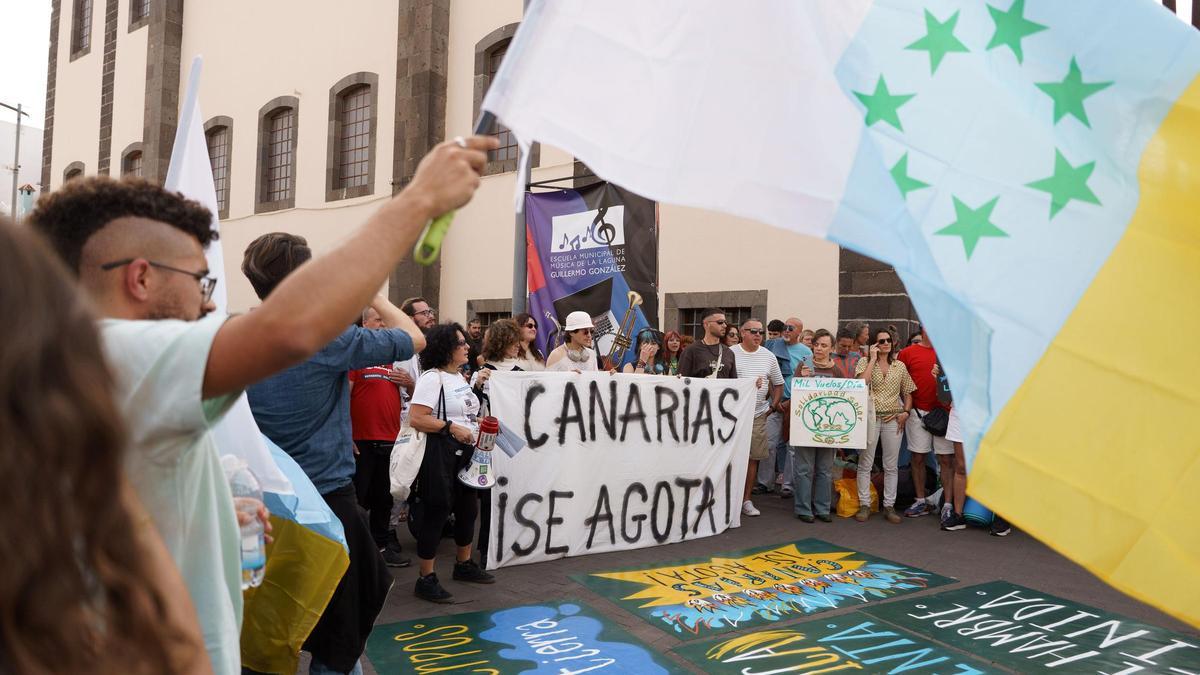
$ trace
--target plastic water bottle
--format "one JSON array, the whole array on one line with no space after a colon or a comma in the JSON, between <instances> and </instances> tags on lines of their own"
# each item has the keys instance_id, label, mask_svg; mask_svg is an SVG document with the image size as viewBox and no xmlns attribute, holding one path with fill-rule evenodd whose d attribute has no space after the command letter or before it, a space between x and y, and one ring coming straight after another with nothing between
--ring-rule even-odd
<instances>
[{"instance_id":1,"label":"plastic water bottle","mask_svg":"<svg viewBox=\"0 0 1200 675\"><path fill-rule=\"evenodd\" d=\"M263 496L259 481L243 460L227 454L222 459L222 466L228 479L237 510L251 517L250 522L240 527L240 542L242 579L241 584L243 590L259 586L263 580L266 557L263 525L258 518L258 509L262 504Z\"/></svg>"}]
</instances>

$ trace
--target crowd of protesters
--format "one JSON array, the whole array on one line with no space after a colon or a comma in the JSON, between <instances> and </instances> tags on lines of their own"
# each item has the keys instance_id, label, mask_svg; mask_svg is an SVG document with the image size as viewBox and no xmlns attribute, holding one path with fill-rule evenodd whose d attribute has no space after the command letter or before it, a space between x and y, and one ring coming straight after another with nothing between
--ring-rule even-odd
<instances>
[{"instance_id":1,"label":"crowd of protesters","mask_svg":"<svg viewBox=\"0 0 1200 675\"><path fill-rule=\"evenodd\" d=\"M560 343L544 355L538 346L538 320L526 313L491 323L438 323L436 310L423 298L409 298L398 307L377 292L431 218L470 201L495 138L476 137L440 145L423 160L409 185L331 252L315 258L303 237L282 233L263 235L245 249L241 269L262 302L254 311L234 316L216 315L205 249L216 237L207 209L145 181L91 178L74 181L41 200L29 219L32 230L0 222L0 312L22 331L8 331L0 367L3 481L12 509L0 523L2 541L15 542L0 593L0 672L244 673L239 647L243 608L240 527L258 521L271 532L266 508L239 509L224 474L213 430L245 392L258 429L295 461L342 527L350 564L304 645L312 673L360 673L362 652L394 580L388 569L410 567L396 529L405 520L416 542L415 596L435 603L453 602L452 590L438 579L436 555L442 537L454 538L453 582L483 584L497 581L484 567L490 497L455 480L488 410L488 380L494 371L595 371L609 367L596 351L593 320L585 311L567 315ZM913 519L930 512L934 483L924 468L931 452L944 499L942 529L962 529L966 477L956 415L938 396L938 360L925 332L901 351L896 331L854 323L837 330L806 330L800 318L729 325L722 310L705 310L699 338L645 328L634 336L624 373L699 378L755 378L757 393L742 514L758 516L752 496L775 493L792 500L797 519L831 522L834 449L790 446L787 410L792 377L863 378L871 391L867 449L841 459L855 463L859 521L867 520L877 457L882 468L882 510L887 521L898 524L899 456L907 448L914 502L901 513ZM427 446L408 503L394 505L387 480L393 446L404 425L425 434ZM950 410L945 434L930 432L921 422L939 410ZM1009 528L999 519L990 531L1003 537Z\"/></svg>"}]
</instances>

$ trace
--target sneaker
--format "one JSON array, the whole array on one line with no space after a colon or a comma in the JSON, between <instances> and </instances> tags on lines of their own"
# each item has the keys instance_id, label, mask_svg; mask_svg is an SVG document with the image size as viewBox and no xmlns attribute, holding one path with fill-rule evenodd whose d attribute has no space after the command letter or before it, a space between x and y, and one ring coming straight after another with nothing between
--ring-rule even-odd
<instances>
[{"instance_id":1,"label":"sneaker","mask_svg":"<svg viewBox=\"0 0 1200 675\"><path fill-rule=\"evenodd\" d=\"M816 517L819 520L826 523L831 523L833 519L831 515L827 513L822 514L817 514Z\"/></svg>"},{"instance_id":2,"label":"sneaker","mask_svg":"<svg viewBox=\"0 0 1200 675\"><path fill-rule=\"evenodd\" d=\"M793 492L792 488L788 486L781 487L780 497L785 499L793 496Z\"/></svg>"},{"instance_id":3,"label":"sneaker","mask_svg":"<svg viewBox=\"0 0 1200 675\"><path fill-rule=\"evenodd\" d=\"M813 515L803 514L796 514L796 518L806 523L812 523L816 520Z\"/></svg>"},{"instance_id":4,"label":"sneaker","mask_svg":"<svg viewBox=\"0 0 1200 675\"><path fill-rule=\"evenodd\" d=\"M951 510L949 514L941 519L941 529L944 531L954 531L961 530L966 528L966 521L964 516L956 513Z\"/></svg>"},{"instance_id":5,"label":"sneaker","mask_svg":"<svg viewBox=\"0 0 1200 675\"><path fill-rule=\"evenodd\" d=\"M928 505L924 498L919 498L903 513L907 517L913 518L926 515L930 510Z\"/></svg>"},{"instance_id":6,"label":"sneaker","mask_svg":"<svg viewBox=\"0 0 1200 675\"><path fill-rule=\"evenodd\" d=\"M885 517L889 523L897 524L901 522L901 517L891 505L883 508Z\"/></svg>"},{"instance_id":7,"label":"sneaker","mask_svg":"<svg viewBox=\"0 0 1200 675\"><path fill-rule=\"evenodd\" d=\"M766 486L759 484L757 484L752 488L751 493L753 495L759 495L772 492L772 489Z\"/></svg>"},{"instance_id":8,"label":"sneaker","mask_svg":"<svg viewBox=\"0 0 1200 675\"><path fill-rule=\"evenodd\" d=\"M761 512L755 507L751 500L745 500L742 506L742 514L746 516L755 517L760 516Z\"/></svg>"},{"instance_id":9,"label":"sneaker","mask_svg":"<svg viewBox=\"0 0 1200 675\"><path fill-rule=\"evenodd\" d=\"M416 582L414 590L414 595L421 599L440 604L449 604L453 602L453 595L444 589L439 582L436 573L432 573L427 576L419 576Z\"/></svg>"},{"instance_id":10,"label":"sneaker","mask_svg":"<svg viewBox=\"0 0 1200 675\"><path fill-rule=\"evenodd\" d=\"M870 511L869 507L864 506L860 506L854 516L855 520L859 522L863 522L867 521L870 515Z\"/></svg>"},{"instance_id":11,"label":"sneaker","mask_svg":"<svg viewBox=\"0 0 1200 675\"><path fill-rule=\"evenodd\" d=\"M950 502L943 505L940 514L939 521L943 522L947 520L953 512L953 506Z\"/></svg>"},{"instance_id":12,"label":"sneaker","mask_svg":"<svg viewBox=\"0 0 1200 675\"><path fill-rule=\"evenodd\" d=\"M469 560L456 562L453 569L452 578L457 581L485 584L491 584L495 582L495 577L482 569L474 560L468 559Z\"/></svg>"},{"instance_id":13,"label":"sneaker","mask_svg":"<svg viewBox=\"0 0 1200 675\"><path fill-rule=\"evenodd\" d=\"M993 536L1002 537L1008 536L1011 532L1011 527L1005 520L996 515L990 527L989 534Z\"/></svg>"},{"instance_id":14,"label":"sneaker","mask_svg":"<svg viewBox=\"0 0 1200 675\"><path fill-rule=\"evenodd\" d=\"M385 562L386 566L391 567L400 568L409 567L411 564L411 559L401 554L399 550L394 550L390 547L386 547L379 550Z\"/></svg>"}]
</instances>

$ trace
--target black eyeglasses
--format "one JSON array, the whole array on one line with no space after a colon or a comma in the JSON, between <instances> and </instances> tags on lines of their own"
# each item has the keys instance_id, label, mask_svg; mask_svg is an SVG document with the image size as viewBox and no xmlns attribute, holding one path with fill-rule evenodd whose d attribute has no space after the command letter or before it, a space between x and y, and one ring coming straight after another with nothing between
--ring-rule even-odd
<instances>
[{"instance_id":1,"label":"black eyeglasses","mask_svg":"<svg viewBox=\"0 0 1200 675\"><path fill-rule=\"evenodd\" d=\"M709 320L708 322L714 323L720 325L726 325L728 321L724 320Z\"/></svg>"},{"instance_id":2,"label":"black eyeglasses","mask_svg":"<svg viewBox=\"0 0 1200 675\"><path fill-rule=\"evenodd\" d=\"M199 283L204 303L210 302L218 280L204 272L195 272L148 260L147 264L153 267L187 275L192 277ZM99 265L101 270L107 271L128 265L134 262L137 258L128 258Z\"/></svg>"},{"instance_id":3,"label":"black eyeglasses","mask_svg":"<svg viewBox=\"0 0 1200 675\"><path fill-rule=\"evenodd\" d=\"M427 308L427 309L419 311L414 312L414 316L419 315L424 315L433 316L436 312L436 310L432 308Z\"/></svg>"}]
</instances>

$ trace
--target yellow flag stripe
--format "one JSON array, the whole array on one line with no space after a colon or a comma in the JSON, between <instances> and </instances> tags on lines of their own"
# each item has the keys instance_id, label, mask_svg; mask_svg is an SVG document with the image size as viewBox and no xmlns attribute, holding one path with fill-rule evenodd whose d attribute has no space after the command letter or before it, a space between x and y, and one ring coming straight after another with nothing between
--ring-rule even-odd
<instances>
[{"instance_id":1,"label":"yellow flag stripe","mask_svg":"<svg viewBox=\"0 0 1200 675\"><path fill-rule=\"evenodd\" d=\"M1006 406L983 439L969 479L971 494L1028 532L1123 591L1196 626L1200 624L1200 539L1195 498L1200 494L1200 434L1190 424L1200 418L1200 362L1194 353L1200 332L1200 91L1199 79L1177 101L1145 151L1139 167L1140 202L1125 234L1039 363Z\"/></svg>"}]
</instances>

